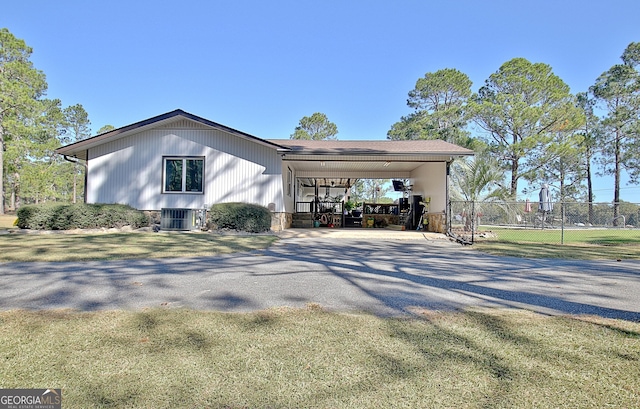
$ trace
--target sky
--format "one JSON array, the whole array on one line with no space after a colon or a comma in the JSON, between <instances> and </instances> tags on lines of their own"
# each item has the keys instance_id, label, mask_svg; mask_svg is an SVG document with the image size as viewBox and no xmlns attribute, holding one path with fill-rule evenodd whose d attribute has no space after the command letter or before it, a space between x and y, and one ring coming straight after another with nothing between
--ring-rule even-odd
<instances>
[{"instance_id":1,"label":"sky","mask_svg":"<svg viewBox=\"0 0 640 409\"><path fill-rule=\"evenodd\" d=\"M640 0L542 0L538 1L490 0L384 0L281 0L140 1L0 0L0 24L33 48L32 63L47 76L49 98L61 100L64 107L80 103L88 113L94 133L107 123L119 128L178 108L264 139L289 138L301 118L320 111L339 127L338 140L383 140L392 125L411 111L406 105L407 94L421 76L440 69L455 68L470 76L475 92L503 63L518 57L551 65L553 72L566 82L574 93L586 91L599 75L618 62L628 43L640 41ZM597 201L611 201L613 197L612 181L601 177L595 187ZM640 186L622 186L621 199L640 203Z\"/></svg>"}]
</instances>

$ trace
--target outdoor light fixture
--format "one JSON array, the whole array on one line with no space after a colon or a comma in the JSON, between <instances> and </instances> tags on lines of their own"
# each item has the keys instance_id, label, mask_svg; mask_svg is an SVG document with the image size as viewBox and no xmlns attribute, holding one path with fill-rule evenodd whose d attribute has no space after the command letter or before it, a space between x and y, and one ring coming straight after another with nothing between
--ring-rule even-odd
<instances>
[{"instance_id":1,"label":"outdoor light fixture","mask_svg":"<svg viewBox=\"0 0 640 409\"><path fill-rule=\"evenodd\" d=\"M321 167L325 167L325 165L326 165L324 161L323 160L320 164Z\"/></svg>"},{"instance_id":2,"label":"outdoor light fixture","mask_svg":"<svg viewBox=\"0 0 640 409\"><path fill-rule=\"evenodd\" d=\"M387 161L383 164L383 167L387 167L389 166L391 162Z\"/></svg>"}]
</instances>

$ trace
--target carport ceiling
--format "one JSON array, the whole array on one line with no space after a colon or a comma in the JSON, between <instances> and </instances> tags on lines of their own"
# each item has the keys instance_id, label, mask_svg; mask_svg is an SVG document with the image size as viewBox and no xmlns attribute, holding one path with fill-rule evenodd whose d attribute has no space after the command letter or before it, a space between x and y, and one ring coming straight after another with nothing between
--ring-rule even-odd
<instances>
[{"instance_id":1,"label":"carport ceiling","mask_svg":"<svg viewBox=\"0 0 640 409\"><path fill-rule=\"evenodd\" d=\"M282 147L279 150L285 163L295 170L298 177L366 178L405 178L410 177L412 171L426 163L450 163L454 158L473 155L473 151L439 140L417 140L397 141L385 140L353 141L323 140L319 141L311 140L270 140Z\"/></svg>"},{"instance_id":2,"label":"carport ceiling","mask_svg":"<svg viewBox=\"0 0 640 409\"><path fill-rule=\"evenodd\" d=\"M344 160L340 161L324 160L303 161L291 160L293 161L285 161L298 171L304 171L308 172L319 171L323 172L325 171L334 173L339 172L356 172L360 173L375 172L410 172L424 164L424 162L402 161L354 161Z\"/></svg>"},{"instance_id":3,"label":"carport ceiling","mask_svg":"<svg viewBox=\"0 0 640 409\"><path fill-rule=\"evenodd\" d=\"M344 188L346 189L354 185L358 179L348 178L298 178L298 180L303 186L308 187L313 187L317 185L318 187L323 188L329 187L336 188Z\"/></svg>"}]
</instances>

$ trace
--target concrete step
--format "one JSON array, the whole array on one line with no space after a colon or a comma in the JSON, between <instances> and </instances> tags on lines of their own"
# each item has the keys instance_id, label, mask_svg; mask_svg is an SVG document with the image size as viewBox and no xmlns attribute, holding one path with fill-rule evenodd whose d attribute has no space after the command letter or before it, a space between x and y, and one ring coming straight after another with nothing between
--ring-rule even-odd
<instances>
[{"instance_id":1,"label":"concrete step","mask_svg":"<svg viewBox=\"0 0 640 409\"><path fill-rule=\"evenodd\" d=\"M312 228L313 226L313 220L295 220L295 218L292 222L292 226L290 227L297 228Z\"/></svg>"},{"instance_id":2,"label":"concrete step","mask_svg":"<svg viewBox=\"0 0 640 409\"><path fill-rule=\"evenodd\" d=\"M292 215L292 219L295 220L312 220L314 219L314 215L311 213L295 213Z\"/></svg>"}]
</instances>

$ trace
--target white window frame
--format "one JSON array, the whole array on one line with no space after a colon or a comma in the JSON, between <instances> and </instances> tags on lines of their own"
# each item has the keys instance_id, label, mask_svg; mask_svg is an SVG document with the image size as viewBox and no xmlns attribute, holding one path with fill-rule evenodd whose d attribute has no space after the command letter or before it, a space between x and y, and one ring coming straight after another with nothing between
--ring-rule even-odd
<instances>
[{"instance_id":1,"label":"white window frame","mask_svg":"<svg viewBox=\"0 0 640 409\"><path fill-rule=\"evenodd\" d=\"M205 188L205 160L204 156L163 156L162 177L162 194L186 194L203 195ZM200 191L186 191L186 182L187 168L186 161L189 160L202 160L202 187ZM166 190L167 162L169 160L181 160L182 164L181 191L172 191Z\"/></svg>"},{"instance_id":2,"label":"white window frame","mask_svg":"<svg viewBox=\"0 0 640 409\"><path fill-rule=\"evenodd\" d=\"M290 167L287 167L288 170L287 175L287 194L290 198L292 196L293 184L293 173Z\"/></svg>"}]
</instances>

